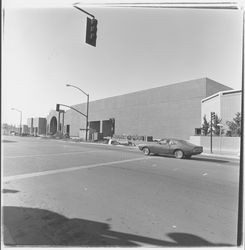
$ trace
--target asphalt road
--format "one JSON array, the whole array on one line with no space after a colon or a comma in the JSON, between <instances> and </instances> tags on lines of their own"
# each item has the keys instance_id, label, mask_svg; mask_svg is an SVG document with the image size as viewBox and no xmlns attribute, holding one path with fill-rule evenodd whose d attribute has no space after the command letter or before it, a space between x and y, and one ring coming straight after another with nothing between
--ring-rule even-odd
<instances>
[{"instance_id":1,"label":"asphalt road","mask_svg":"<svg viewBox=\"0 0 245 250\"><path fill-rule=\"evenodd\" d=\"M132 148L81 143L74 143L47 139L24 137L4 137L2 145L3 151L2 185L4 244L12 245L52 246L56 245L69 246L167 246L225 246L236 245L239 162L235 160L195 157L189 160L179 160L171 157L153 156L145 156L137 150Z\"/></svg>"}]
</instances>

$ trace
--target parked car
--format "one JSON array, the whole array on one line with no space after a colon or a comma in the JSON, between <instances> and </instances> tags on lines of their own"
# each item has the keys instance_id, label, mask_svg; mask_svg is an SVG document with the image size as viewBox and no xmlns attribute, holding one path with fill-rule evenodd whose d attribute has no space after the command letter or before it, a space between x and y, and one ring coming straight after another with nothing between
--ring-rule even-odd
<instances>
[{"instance_id":1,"label":"parked car","mask_svg":"<svg viewBox=\"0 0 245 250\"><path fill-rule=\"evenodd\" d=\"M111 145L119 145L128 146L132 146L132 142L131 142L127 140L123 140L113 139L109 139L108 144Z\"/></svg>"},{"instance_id":2,"label":"parked car","mask_svg":"<svg viewBox=\"0 0 245 250\"><path fill-rule=\"evenodd\" d=\"M10 131L10 135L14 136L18 135L18 132L14 131Z\"/></svg>"},{"instance_id":3,"label":"parked car","mask_svg":"<svg viewBox=\"0 0 245 250\"><path fill-rule=\"evenodd\" d=\"M155 154L164 155L172 155L179 159L185 158L189 158L193 155L201 154L203 151L203 147L195 145L184 140L172 139L161 139L160 141L151 143L143 144L139 144L138 147L141 151L143 151L145 155Z\"/></svg>"}]
</instances>

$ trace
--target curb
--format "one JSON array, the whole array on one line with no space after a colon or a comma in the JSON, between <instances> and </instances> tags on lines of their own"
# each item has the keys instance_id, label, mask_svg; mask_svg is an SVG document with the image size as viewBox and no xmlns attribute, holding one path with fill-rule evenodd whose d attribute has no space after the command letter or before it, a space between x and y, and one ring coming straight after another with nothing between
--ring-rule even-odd
<instances>
[{"instance_id":1,"label":"curb","mask_svg":"<svg viewBox=\"0 0 245 250\"><path fill-rule=\"evenodd\" d=\"M79 143L78 144L98 145L98 146L113 147L119 148L132 149L136 150L139 148L136 146L118 145L113 145L100 143L92 142L81 141L75 142L77 141L62 140L58 139L54 139L54 140L62 142L66 142L75 144ZM227 158L231 159L240 160L240 156L234 155L227 155L206 153L204 151L203 153L199 155L202 156L214 158L218 158L216 157L223 158Z\"/></svg>"},{"instance_id":2,"label":"curb","mask_svg":"<svg viewBox=\"0 0 245 250\"><path fill-rule=\"evenodd\" d=\"M203 156L206 156L214 158L218 157L222 158L226 158L240 160L240 156L232 155L225 155L217 154L205 153L200 154Z\"/></svg>"},{"instance_id":3,"label":"curb","mask_svg":"<svg viewBox=\"0 0 245 250\"><path fill-rule=\"evenodd\" d=\"M69 141L69 143L78 143L82 144L95 145L101 146L112 147L116 147L130 149L138 149L138 147L136 146L118 145L105 144L101 143L87 142L75 142Z\"/></svg>"}]
</instances>

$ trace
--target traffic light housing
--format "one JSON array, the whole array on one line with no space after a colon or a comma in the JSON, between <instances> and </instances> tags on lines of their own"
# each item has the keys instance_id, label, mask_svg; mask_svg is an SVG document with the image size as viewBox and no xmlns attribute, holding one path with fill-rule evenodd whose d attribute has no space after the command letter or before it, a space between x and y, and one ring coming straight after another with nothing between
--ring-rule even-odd
<instances>
[{"instance_id":1,"label":"traffic light housing","mask_svg":"<svg viewBox=\"0 0 245 250\"><path fill-rule=\"evenodd\" d=\"M215 118L215 112L211 112L211 119L214 120Z\"/></svg>"},{"instance_id":2,"label":"traffic light housing","mask_svg":"<svg viewBox=\"0 0 245 250\"><path fill-rule=\"evenodd\" d=\"M93 19L87 17L87 21L86 34L86 43L87 43L95 47L96 47L97 31L97 23L98 23L97 19L93 18Z\"/></svg>"},{"instance_id":3,"label":"traffic light housing","mask_svg":"<svg viewBox=\"0 0 245 250\"><path fill-rule=\"evenodd\" d=\"M56 104L56 111L59 112L60 110L60 104Z\"/></svg>"}]
</instances>

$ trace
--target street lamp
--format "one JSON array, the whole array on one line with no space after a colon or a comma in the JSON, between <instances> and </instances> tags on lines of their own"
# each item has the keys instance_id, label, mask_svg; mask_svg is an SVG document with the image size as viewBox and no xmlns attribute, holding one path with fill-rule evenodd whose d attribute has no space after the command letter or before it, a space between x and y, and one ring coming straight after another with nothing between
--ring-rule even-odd
<instances>
[{"instance_id":1,"label":"street lamp","mask_svg":"<svg viewBox=\"0 0 245 250\"><path fill-rule=\"evenodd\" d=\"M87 96L87 106L86 121L86 142L88 139L88 120L89 106L89 94L85 93L83 90L78 87L74 85L68 84L65 85L68 87L72 87L77 89Z\"/></svg>"},{"instance_id":2,"label":"street lamp","mask_svg":"<svg viewBox=\"0 0 245 250\"><path fill-rule=\"evenodd\" d=\"M19 132L21 136L22 133L22 111L14 108L11 108L11 110L14 110L20 113L20 127Z\"/></svg>"}]
</instances>

